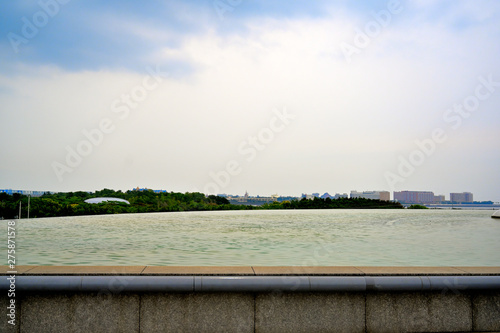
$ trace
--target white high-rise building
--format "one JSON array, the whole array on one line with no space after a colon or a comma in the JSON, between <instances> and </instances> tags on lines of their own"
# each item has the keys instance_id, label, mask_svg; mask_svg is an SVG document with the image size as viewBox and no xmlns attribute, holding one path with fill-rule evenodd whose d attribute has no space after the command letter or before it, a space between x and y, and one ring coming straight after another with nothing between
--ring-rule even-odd
<instances>
[{"instance_id":1,"label":"white high-rise building","mask_svg":"<svg viewBox=\"0 0 500 333\"><path fill-rule=\"evenodd\" d=\"M472 203L473 201L473 194L469 192L465 192L461 193L450 193L450 201L453 202L466 203L464 202Z\"/></svg>"},{"instance_id":2,"label":"white high-rise building","mask_svg":"<svg viewBox=\"0 0 500 333\"><path fill-rule=\"evenodd\" d=\"M364 198L369 199L380 200L389 201L390 199L390 192L386 191L367 191L359 192L355 190L353 190L352 192L351 190L350 198Z\"/></svg>"}]
</instances>

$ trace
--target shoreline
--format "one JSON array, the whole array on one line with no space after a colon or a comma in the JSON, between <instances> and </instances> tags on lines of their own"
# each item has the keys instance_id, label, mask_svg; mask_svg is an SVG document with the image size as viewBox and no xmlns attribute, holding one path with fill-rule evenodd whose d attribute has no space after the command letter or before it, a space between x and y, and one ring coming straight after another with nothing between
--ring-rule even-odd
<instances>
[{"instance_id":1,"label":"shoreline","mask_svg":"<svg viewBox=\"0 0 500 333\"><path fill-rule=\"evenodd\" d=\"M447 211L485 211L490 212L499 210L500 206L494 208L472 207L428 207L428 209L408 209L407 207L399 208L372 208L368 207L362 208L304 208L297 209L293 208L287 209L283 208L279 209L261 208L249 209L225 209L203 210L166 211L135 212L112 213L81 215L65 215L22 218L4 218L0 216L0 221L8 221L31 220L37 219L81 217L106 216L138 215L143 214L147 214L194 213L217 212L239 212L243 211L247 212L264 211L330 211L328 210L337 211L344 211L348 210L363 211L382 211L386 210L405 211L409 210L412 211L440 211L438 210Z\"/></svg>"}]
</instances>

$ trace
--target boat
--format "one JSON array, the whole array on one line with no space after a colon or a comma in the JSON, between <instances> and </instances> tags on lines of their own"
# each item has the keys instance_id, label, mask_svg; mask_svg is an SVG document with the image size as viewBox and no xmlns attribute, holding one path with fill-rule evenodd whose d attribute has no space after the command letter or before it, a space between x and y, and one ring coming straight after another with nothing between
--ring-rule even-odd
<instances>
[{"instance_id":1,"label":"boat","mask_svg":"<svg viewBox=\"0 0 500 333\"><path fill-rule=\"evenodd\" d=\"M494 218L500 218L500 210L499 210L495 212L491 217Z\"/></svg>"}]
</instances>

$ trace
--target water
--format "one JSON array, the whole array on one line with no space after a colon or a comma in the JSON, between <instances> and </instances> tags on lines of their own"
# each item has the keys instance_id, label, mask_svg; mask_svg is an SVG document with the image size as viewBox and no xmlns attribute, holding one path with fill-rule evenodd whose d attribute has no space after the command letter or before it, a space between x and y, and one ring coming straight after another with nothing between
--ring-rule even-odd
<instances>
[{"instance_id":1,"label":"water","mask_svg":"<svg viewBox=\"0 0 500 333\"><path fill-rule=\"evenodd\" d=\"M401 266L500 266L500 221L490 218L492 211L470 210L291 210L287 211L245 211L161 213L49 218L16 221L16 257L18 265L243 265L309 265L332 266L356 265ZM7 221L2 221L0 252L5 253L4 265L7 257Z\"/></svg>"}]
</instances>

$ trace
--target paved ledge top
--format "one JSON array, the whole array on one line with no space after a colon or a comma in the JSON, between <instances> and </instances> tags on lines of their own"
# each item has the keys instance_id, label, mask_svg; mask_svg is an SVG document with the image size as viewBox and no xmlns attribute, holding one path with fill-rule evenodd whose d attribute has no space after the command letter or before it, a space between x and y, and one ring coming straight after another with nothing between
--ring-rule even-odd
<instances>
[{"instance_id":1,"label":"paved ledge top","mask_svg":"<svg viewBox=\"0 0 500 333\"><path fill-rule=\"evenodd\" d=\"M8 266L0 266L0 275L78 275L116 275L171 276L431 276L442 275L446 276L455 275L469 275L496 276L500 275L500 267L427 267L419 266L397 267L361 266L49 266L21 265L15 267L14 274Z\"/></svg>"}]
</instances>

